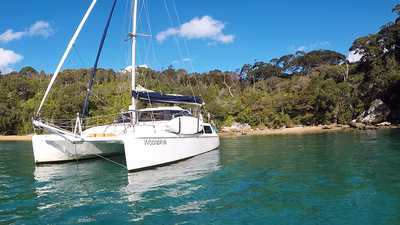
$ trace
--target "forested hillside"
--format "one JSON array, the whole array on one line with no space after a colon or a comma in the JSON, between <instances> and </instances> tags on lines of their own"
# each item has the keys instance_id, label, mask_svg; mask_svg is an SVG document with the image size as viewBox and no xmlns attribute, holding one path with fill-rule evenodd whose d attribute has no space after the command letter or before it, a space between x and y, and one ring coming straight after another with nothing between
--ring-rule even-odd
<instances>
[{"instance_id":1,"label":"forested hillside","mask_svg":"<svg viewBox=\"0 0 400 225\"><path fill-rule=\"evenodd\" d=\"M343 54L328 50L317 50L309 52L298 52L280 57L267 62L259 62L244 65L240 72L227 72L215 70L204 73L189 74L183 70L171 68L162 71L140 68L138 82L142 87L167 93L193 94L202 96L206 103L206 110L218 126L230 124L235 121L249 124L253 126L265 126L273 128L285 126L339 123L345 125L367 108L374 99L382 99L391 109L390 120L397 123L400 119L400 18L383 26L377 33L358 38L350 47L351 51L361 56L361 60L355 63L348 62ZM31 120L49 82L51 75L40 72L31 67L24 67L21 71L0 75L0 134L25 134L33 132ZM86 84L91 69L68 69L61 73L43 109L42 116L46 118L73 119L80 110L86 93ZM101 115L114 114L126 109L130 103L130 83L128 74L111 70L100 69L96 75L93 95L90 100L90 115ZM400 5L393 9L394 13L400 14Z\"/></svg>"}]
</instances>

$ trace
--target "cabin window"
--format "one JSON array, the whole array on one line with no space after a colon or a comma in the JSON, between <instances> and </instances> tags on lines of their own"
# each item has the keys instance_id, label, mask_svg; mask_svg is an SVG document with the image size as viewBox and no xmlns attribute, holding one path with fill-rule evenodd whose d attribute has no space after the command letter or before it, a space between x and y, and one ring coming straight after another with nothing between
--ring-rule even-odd
<instances>
[{"instance_id":1,"label":"cabin window","mask_svg":"<svg viewBox=\"0 0 400 225\"><path fill-rule=\"evenodd\" d=\"M213 132L212 133L212 128L209 126L204 126L203 130L204 128L204 133L208 134L212 134Z\"/></svg>"},{"instance_id":2,"label":"cabin window","mask_svg":"<svg viewBox=\"0 0 400 225\"><path fill-rule=\"evenodd\" d=\"M172 111L173 113L172 112L172 117L174 118L182 116L191 116L191 114L187 111Z\"/></svg>"},{"instance_id":3,"label":"cabin window","mask_svg":"<svg viewBox=\"0 0 400 225\"><path fill-rule=\"evenodd\" d=\"M139 112L139 116L138 118L140 122L159 121L167 121L177 117L184 116L190 116L190 114L188 111L176 110L157 110L153 111L145 111Z\"/></svg>"},{"instance_id":4,"label":"cabin window","mask_svg":"<svg viewBox=\"0 0 400 225\"><path fill-rule=\"evenodd\" d=\"M130 123L131 121L131 113L129 112L124 113L120 114L116 120L113 122L120 123Z\"/></svg>"}]
</instances>

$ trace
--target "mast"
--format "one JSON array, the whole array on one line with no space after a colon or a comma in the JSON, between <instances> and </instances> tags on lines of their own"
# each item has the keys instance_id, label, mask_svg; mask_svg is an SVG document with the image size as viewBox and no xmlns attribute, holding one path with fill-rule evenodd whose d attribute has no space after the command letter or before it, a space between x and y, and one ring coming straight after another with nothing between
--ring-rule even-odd
<instances>
[{"instance_id":1,"label":"mast","mask_svg":"<svg viewBox=\"0 0 400 225\"><path fill-rule=\"evenodd\" d=\"M131 32L132 38L132 57L131 68L132 66L131 73L131 86L132 92L136 90L136 76L136 42L137 18L137 4L138 0L131 0L133 1L133 5L132 24L132 34ZM134 97L132 94L132 104L130 108L132 110L136 110L136 102Z\"/></svg>"}]
</instances>

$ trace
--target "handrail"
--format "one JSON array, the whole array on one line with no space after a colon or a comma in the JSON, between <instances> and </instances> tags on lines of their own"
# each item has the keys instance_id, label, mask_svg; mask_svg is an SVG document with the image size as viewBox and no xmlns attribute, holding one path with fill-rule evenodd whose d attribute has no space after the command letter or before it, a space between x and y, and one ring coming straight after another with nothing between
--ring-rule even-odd
<instances>
[{"instance_id":1,"label":"handrail","mask_svg":"<svg viewBox=\"0 0 400 225\"><path fill-rule=\"evenodd\" d=\"M83 141L83 138L80 136L67 130L60 128L53 124L51 124L42 120L34 118L32 122L34 126L40 128L44 129L49 132L60 136L67 140L71 142L78 142Z\"/></svg>"}]
</instances>

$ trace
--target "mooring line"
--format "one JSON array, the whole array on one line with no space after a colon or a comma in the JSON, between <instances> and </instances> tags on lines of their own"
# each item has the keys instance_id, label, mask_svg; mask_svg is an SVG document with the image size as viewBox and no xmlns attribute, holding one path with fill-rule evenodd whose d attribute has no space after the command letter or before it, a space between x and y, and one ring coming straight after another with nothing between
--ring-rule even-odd
<instances>
[{"instance_id":1,"label":"mooring line","mask_svg":"<svg viewBox=\"0 0 400 225\"><path fill-rule=\"evenodd\" d=\"M115 164L126 169L128 168L124 165L110 159L99 154L93 154L105 160Z\"/></svg>"}]
</instances>

